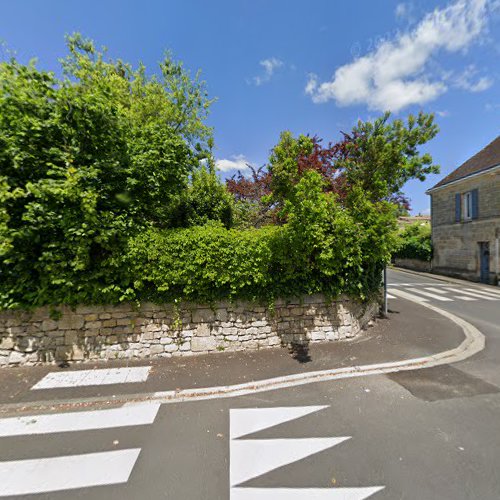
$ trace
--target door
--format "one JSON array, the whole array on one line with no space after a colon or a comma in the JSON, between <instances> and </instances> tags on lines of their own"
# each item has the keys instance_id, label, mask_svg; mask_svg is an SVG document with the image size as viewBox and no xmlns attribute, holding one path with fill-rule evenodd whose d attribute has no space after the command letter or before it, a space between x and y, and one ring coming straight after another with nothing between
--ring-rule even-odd
<instances>
[{"instance_id":1,"label":"door","mask_svg":"<svg viewBox=\"0 0 500 500\"><path fill-rule=\"evenodd\" d=\"M483 283L489 283L489 259L490 255L489 248L489 242L479 242L480 262L480 281Z\"/></svg>"}]
</instances>

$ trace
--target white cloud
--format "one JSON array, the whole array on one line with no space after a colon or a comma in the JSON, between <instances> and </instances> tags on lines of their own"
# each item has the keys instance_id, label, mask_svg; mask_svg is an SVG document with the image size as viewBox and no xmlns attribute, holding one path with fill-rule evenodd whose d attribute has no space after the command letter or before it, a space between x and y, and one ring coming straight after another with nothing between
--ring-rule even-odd
<instances>
[{"instance_id":1,"label":"white cloud","mask_svg":"<svg viewBox=\"0 0 500 500\"><path fill-rule=\"evenodd\" d=\"M455 79L455 86L464 90L472 92L481 92L491 87L493 83L493 78L482 76L484 77L477 78L477 74L478 72L474 65L470 65L457 77Z\"/></svg>"},{"instance_id":2,"label":"white cloud","mask_svg":"<svg viewBox=\"0 0 500 500\"><path fill-rule=\"evenodd\" d=\"M487 17L487 0L458 0L444 8L435 10L424 17L412 30L399 34L392 40L385 41L370 53L336 69L332 80L319 84L316 79L309 78L305 89L315 103L320 103L334 100L340 106L359 104L365 104L372 110L389 110L396 111L413 104L423 104L437 98L448 89L443 79L425 73L432 61L432 57L440 51L455 52L466 50L486 29Z\"/></svg>"},{"instance_id":3,"label":"white cloud","mask_svg":"<svg viewBox=\"0 0 500 500\"><path fill-rule=\"evenodd\" d=\"M396 18L403 20L408 20L409 22L413 18L412 14L414 10L414 7L413 3L407 2L403 2L398 4L397 5L395 11Z\"/></svg>"},{"instance_id":4,"label":"white cloud","mask_svg":"<svg viewBox=\"0 0 500 500\"><path fill-rule=\"evenodd\" d=\"M216 168L222 172L226 172L239 170L242 171L249 170L249 165L253 165L246 158L244 155L240 154L231 156L231 159L220 159L216 160Z\"/></svg>"},{"instance_id":5,"label":"white cloud","mask_svg":"<svg viewBox=\"0 0 500 500\"><path fill-rule=\"evenodd\" d=\"M401 18L406 16L407 12L407 4L403 3L399 3L396 7L395 12L396 17Z\"/></svg>"},{"instance_id":6,"label":"white cloud","mask_svg":"<svg viewBox=\"0 0 500 500\"><path fill-rule=\"evenodd\" d=\"M257 87L271 80L272 77L276 70L283 67L284 63L280 60L275 57L273 57L260 61L259 64L263 67L264 71L263 75L253 77L252 81Z\"/></svg>"},{"instance_id":7,"label":"white cloud","mask_svg":"<svg viewBox=\"0 0 500 500\"><path fill-rule=\"evenodd\" d=\"M316 74L312 73L311 72L308 76L308 80L305 89L305 93L309 95L314 95L314 93L317 87L318 83L318 78Z\"/></svg>"},{"instance_id":8,"label":"white cloud","mask_svg":"<svg viewBox=\"0 0 500 500\"><path fill-rule=\"evenodd\" d=\"M486 103L485 106L486 111L493 111L500 110L500 103Z\"/></svg>"},{"instance_id":9,"label":"white cloud","mask_svg":"<svg viewBox=\"0 0 500 500\"><path fill-rule=\"evenodd\" d=\"M446 117L450 116L450 112L448 110L444 110L440 111L439 110L435 113L440 117Z\"/></svg>"}]
</instances>

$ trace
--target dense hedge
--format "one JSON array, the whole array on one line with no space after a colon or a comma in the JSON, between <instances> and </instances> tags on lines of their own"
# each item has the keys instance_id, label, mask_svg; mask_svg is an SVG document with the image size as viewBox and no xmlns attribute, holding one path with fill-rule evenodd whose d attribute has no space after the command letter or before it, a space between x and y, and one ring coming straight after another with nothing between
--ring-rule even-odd
<instances>
[{"instance_id":1,"label":"dense hedge","mask_svg":"<svg viewBox=\"0 0 500 500\"><path fill-rule=\"evenodd\" d=\"M397 242L396 250L393 255L394 258L398 258L415 259L430 262L432 258L431 229L430 225L417 222L408 226L399 234Z\"/></svg>"},{"instance_id":2,"label":"dense hedge","mask_svg":"<svg viewBox=\"0 0 500 500\"><path fill-rule=\"evenodd\" d=\"M318 249L304 253L294 250L295 236L289 226L270 226L259 229L237 230L211 224L187 229L160 231L152 230L142 234L132 241L129 254L130 270L136 273L137 278L133 283L140 299L158 302L168 302L181 298L194 301L209 302L219 299L271 299L282 296L292 296L320 292L335 296L343 292L365 297L374 288L359 280L361 270L350 264L359 261L359 246L343 247L344 241L340 236L334 247ZM326 251L337 252L337 247L345 248L345 259L337 261L335 270L328 268ZM376 275L375 270L364 267L366 275Z\"/></svg>"},{"instance_id":3,"label":"dense hedge","mask_svg":"<svg viewBox=\"0 0 500 500\"><path fill-rule=\"evenodd\" d=\"M322 192L322 181L318 174L310 172L298 183L293 202L287 206L289 222L281 226L266 226L259 229L228 229L217 223L183 229L160 230L152 229L139 235L130 241L127 255L129 272L136 277L132 285L141 299L162 302L182 298L195 301L208 301L227 298L269 299L320 292L333 296L346 293L363 299L379 288L383 262L391 245L389 228L393 217L393 207L388 204L374 205L360 199L355 200L356 209L347 210L336 203L334 196L325 196Z\"/></svg>"}]
</instances>

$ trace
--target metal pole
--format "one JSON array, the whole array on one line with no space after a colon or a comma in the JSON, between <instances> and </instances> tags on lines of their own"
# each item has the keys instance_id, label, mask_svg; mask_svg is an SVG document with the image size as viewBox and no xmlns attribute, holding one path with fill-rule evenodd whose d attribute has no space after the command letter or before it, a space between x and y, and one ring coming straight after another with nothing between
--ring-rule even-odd
<instances>
[{"instance_id":1,"label":"metal pole","mask_svg":"<svg viewBox=\"0 0 500 500\"><path fill-rule=\"evenodd\" d=\"M384 295L383 312L383 316L386 317L388 316L388 307L387 286L387 267L388 266L384 265L383 274Z\"/></svg>"}]
</instances>

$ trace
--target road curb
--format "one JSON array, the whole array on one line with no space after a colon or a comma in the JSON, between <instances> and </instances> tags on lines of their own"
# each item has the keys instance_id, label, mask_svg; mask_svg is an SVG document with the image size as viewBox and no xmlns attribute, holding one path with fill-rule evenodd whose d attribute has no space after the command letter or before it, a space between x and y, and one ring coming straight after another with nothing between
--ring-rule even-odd
<instances>
[{"instance_id":1,"label":"road curb","mask_svg":"<svg viewBox=\"0 0 500 500\"><path fill-rule=\"evenodd\" d=\"M449 350L423 357L391 362L345 367L291 375L238 384L205 388L174 390L146 393L99 397L20 403L0 405L0 413L23 411L55 411L75 409L97 405L118 405L142 403L147 402L165 404L242 396L267 391L289 388L317 382L330 381L353 377L376 375L427 368L440 365L454 363L467 359L485 348L485 337L478 329L468 322L449 312L424 302L417 301L405 296L404 300L410 300L436 312L458 325L463 331L465 338L459 346ZM395 290L390 293L398 295L399 290Z\"/></svg>"}]
</instances>

